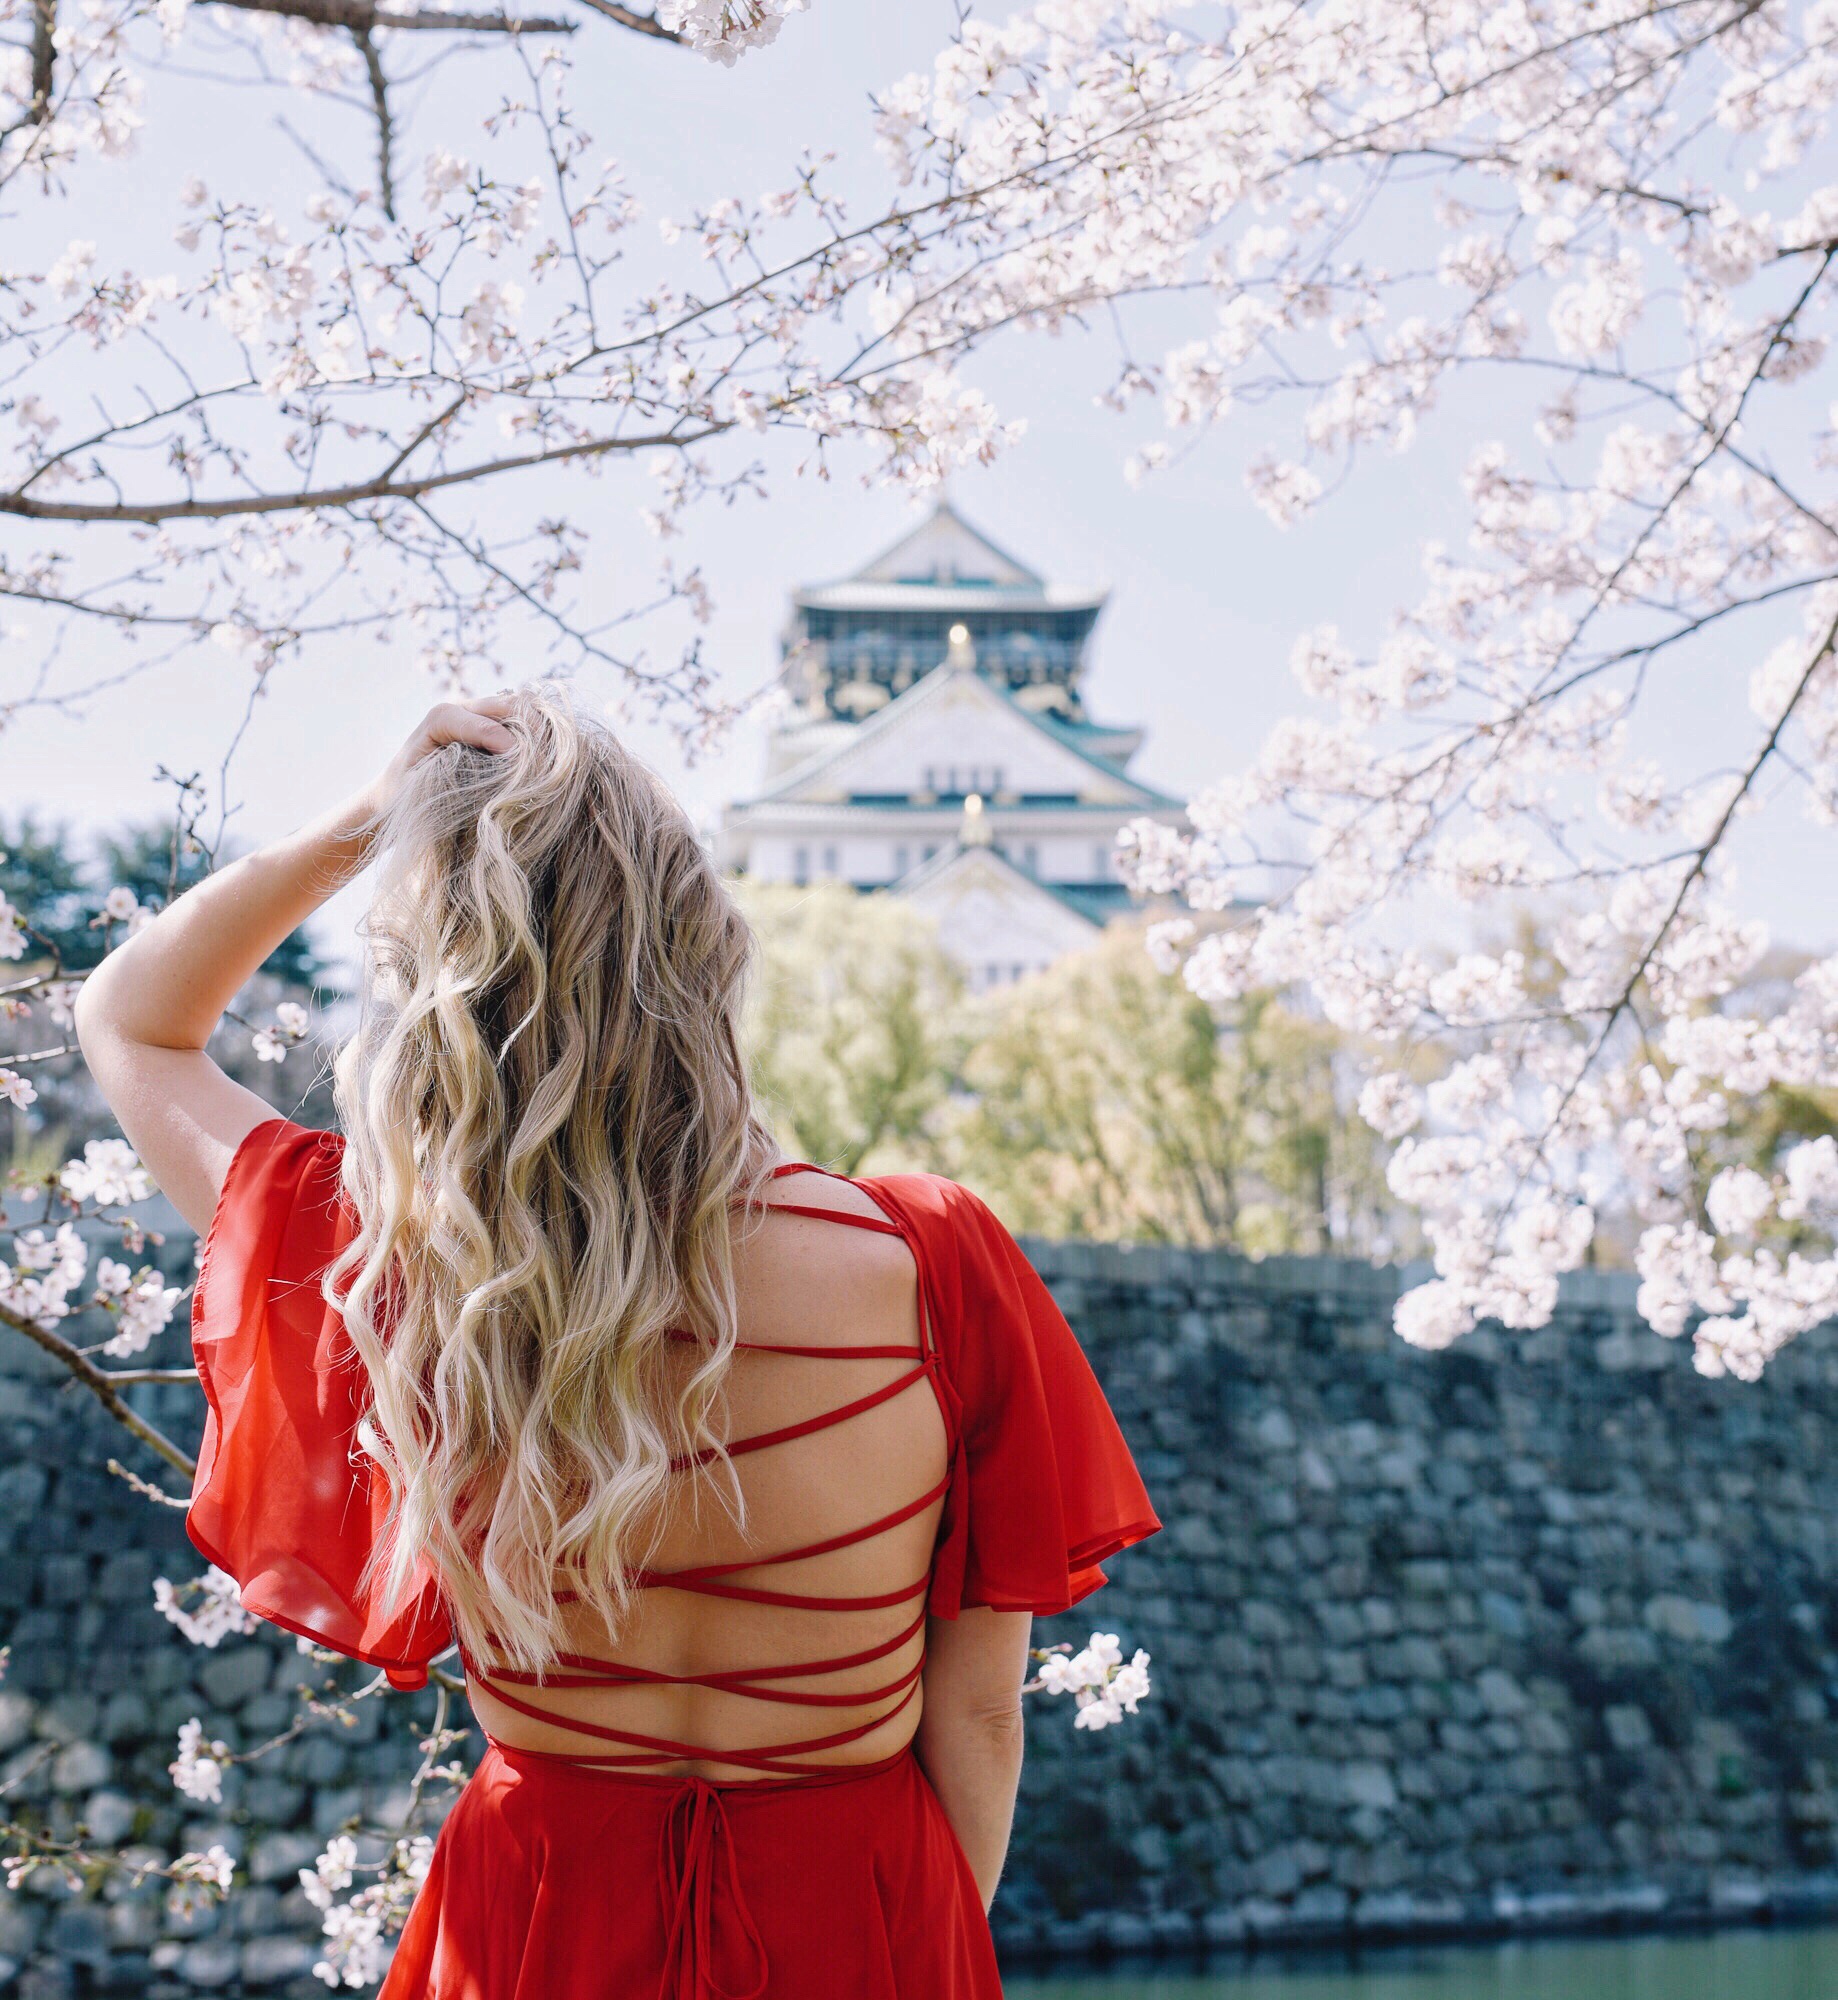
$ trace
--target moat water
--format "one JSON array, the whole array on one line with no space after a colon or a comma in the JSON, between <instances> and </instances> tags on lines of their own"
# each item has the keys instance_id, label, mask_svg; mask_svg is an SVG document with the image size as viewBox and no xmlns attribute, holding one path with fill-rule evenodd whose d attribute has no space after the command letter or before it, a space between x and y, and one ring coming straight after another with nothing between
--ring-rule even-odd
<instances>
[{"instance_id":1,"label":"moat water","mask_svg":"<svg viewBox=\"0 0 1838 2000\"><path fill-rule=\"evenodd\" d=\"M1013 1974L1004 1981L1008 2000L1838 2000L1838 1928L1799 1930L1737 1930L1698 1935L1554 1941L1518 1941L1483 1947L1394 1948L1335 1956L1321 1954L1260 1957L1204 1972L1150 1964L1074 1974Z\"/></svg>"}]
</instances>

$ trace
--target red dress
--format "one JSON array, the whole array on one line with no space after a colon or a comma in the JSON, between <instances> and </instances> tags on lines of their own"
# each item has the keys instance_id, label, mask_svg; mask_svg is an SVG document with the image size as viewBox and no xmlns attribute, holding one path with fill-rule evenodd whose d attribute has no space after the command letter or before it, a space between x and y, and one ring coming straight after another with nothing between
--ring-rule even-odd
<instances>
[{"instance_id":1,"label":"red dress","mask_svg":"<svg viewBox=\"0 0 1838 2000\"><path fill-rule=\"evenodd\" d=\"M1012 1237L973 1194L936 1176L892 1176L858 1182L885 1220L809 1207L794 1212L901 1236L919 1271L921 1346L814 1350L828 1357L908 1358L895 1382L789 1429L734 1441L737 1455L835 1424L925 1379L939 1402L948 1448L941 1521L927 1574L881 1598L805 1598L733 1579L866 1539L938 1502L938 1491L830 1540L747 1562L641 1576L639 1584L832 1613L910 1604L914 1618L895 1642L831 1659L760 1665L694 1679L695 1685L812 1710L811 1734L761 1751L668 1742L569 1718L565 1726L594 1743L565 1758L493 1743L453 1808L382 1990L382 2000L993 2000L1001 1993L987 1923L963 1853L910 1746L880 1763L838 1767L809 1757L878 1728L913 1698L918 1668L867 1694L825 1695L823 1676L902 1649L926 1621L975 1605L1047 1615L1065 1610L1104 1583L1101 1562L1159 1526L1112 1415L1072 1333ZM453 1638L434 1578L388 1618L359 1583L387 1498L354 1436L363 1403L361 1368L317 1281L352 1229L338 1186L342 1139L277 1118L252 1130L235 1153L207 1238L193 1303L193 1344L209 1409L187 1525L200 1552L237 1578L246 1609L418 1687ZM567 1655L543 1686L616 1686L659 1677L608 1659ZM468 1670L508 1706L554 1721L530 1680L469 1660ZM755 1780L717 1783L648 1769L696 1757L754 1770ZM844 1731L821 1729L825 1705L880 1703L870 1723Z\"/></svg>"}]
</instances>

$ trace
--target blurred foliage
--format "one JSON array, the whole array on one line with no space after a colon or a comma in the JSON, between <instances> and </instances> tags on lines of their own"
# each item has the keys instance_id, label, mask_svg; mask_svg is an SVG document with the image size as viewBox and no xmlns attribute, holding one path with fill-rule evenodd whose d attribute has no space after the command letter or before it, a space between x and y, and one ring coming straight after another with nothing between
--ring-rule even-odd
<instances>
[{"instance_id":1,"label":"blurred foliage","mask_svg":"<svg viewBox=\"0 0 1838 2000\"><path fill-rule=\"evenodd\" d=\"M81 978L125 932L123 924L104 915L104 899L114 887L128 888L143 906L158 909L204 876L208 858L199 845L173 823L126 827L96 839L80 836L65 823L47 824L28 810L11 817L0 812L0 892L29 921L24 956L0 966L0 986L13 987L37 974L56 972ZM0 1120L0 1170L50 1171L81 1150L87 1139L115 1134L115 1126L80 1061L62 1058L26 1068L39 1097L27 1110ZM228 1019L212 1045L213 1056L236 1079L310 1123L327 1122L326 1082L309 1049L296 1053L281 1070L256 1058L247 1029ZM282 1000L323 1005L346 996L306 931L297 929L264 963L239 1006L249 1020L265 1019ZM74 1031L58 1020L41 990L17 994L0 1017L0 1059L74 1044Z\"/></svg>"},{"instance_id":2,"label":"blurred foliage","mask_svg":"<svg viewBox=\"0 0 1838 2000\"><path fill-rule=\"evenodd\" d=\"M29 809L10 819L0 812L0 893L26 916L31 927L23 969L37 970L51 957L64 971L84 972L100 960L119 929L103 918L103 900L112 888L126 887L142 905L159 910L209 872L209 857L196 841L174 824L128 827L86 842L62 822L47 827ZM329 968L304 930L295 930L264 963L262 974L293 989L319 990L324 998L342 997L329 988Z\"/></svg>"},{"instance_id":3,"label":"blurred foliage","mask_svg":"<svg viewBox=\"0 0 1838 2000\"><path fill-rule=\"evenodd\" d=\"M747 1027L753 1079L782 1143L795 1157L848 1174L910 1167L924 1162L929 1132L950 1090L962 1055L963 976L939 949L932 929L906 904L832 883L800 888L741 882L734 884L761 945Z\"/></svg>"},{"instance_id":4,"label":"blurred foliage","mask_svg":"<svg viewBox=\"0 0 1838 2000\"><path fill-rule=\"evenodd\" d=\"M1383 1147L1350 1110L1351 1074L1338 1036L1263 997L1224 1028L1178 978L1156 970L1137 925L1115 925L1095 946L1011 986L971 997L926 919L897 899L829 884L802 889L737 884L760 941L760 965L747 1033L756 1086L788 1154L848 1172L941 1171L982 1193L1012 1228L1051 1237L1232 1246L1247 1252L1397 1253L1398 1218L1383 1181Z\"/></svg>"},{"instance_id":5,"label":"blurred foliage","mask_svg":"<svg viewBox=\"0 0 1838 2000\"><path fill-rule=\"evenodd\" d=\"M964 1095L944 1135L945 1171L983 1193L1014 1228L1047 1236L1231 1246L1252 1254L1392 1249L1381 1147L1345 1103L1349 1081L1338 1036L1264 996L1253 996L1225 1028L1179 978L1156 969L1138 926L1121 923L1092 948L985 998L961 1072Z\"/></svg>"}]
</instances>

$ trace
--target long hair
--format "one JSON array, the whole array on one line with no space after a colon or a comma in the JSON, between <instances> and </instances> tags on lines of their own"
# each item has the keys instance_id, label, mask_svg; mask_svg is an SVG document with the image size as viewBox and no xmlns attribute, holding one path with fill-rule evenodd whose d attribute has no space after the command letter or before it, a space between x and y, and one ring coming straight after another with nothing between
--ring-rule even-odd
<instances>
[{"instance_id":1,"label":"long hair","mask_svg":"<svg viewBox=\"0 0 1838 2000\"><path fill-rule=\"evenodd\" d=\"M556 686L520 689L506 753L450 745L417 765L378 829L379 874L368 916L360 1021L335 1060L335 1097L346 1139L341 1180L358 1229L323 1281L368 1375L370 1404L362 1435L390 1484L389 1522L372 1570L386 1602L400 1602L422 1562L433 1570L467 1652L539 1673L565 1647L558 1581L615 1627L662 1529L666 1491L695 1494L707 1474L740 1506L717 1422L717 1398L736 1343L730 1208L755 1201L774 1150L753 1109L736 1032L752 937L679 804L602 726L579 718Z\"/></svg>"}]
</instances>

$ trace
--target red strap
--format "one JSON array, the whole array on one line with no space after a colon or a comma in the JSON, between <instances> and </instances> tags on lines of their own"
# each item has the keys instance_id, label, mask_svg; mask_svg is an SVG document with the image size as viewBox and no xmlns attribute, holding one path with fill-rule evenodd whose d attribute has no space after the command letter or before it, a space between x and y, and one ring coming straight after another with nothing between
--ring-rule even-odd
<instances>
[{"instance_id":1,"label":"red strap","mask_svg":"<svg viewBox=\"0 0 1838 2000\"><path fill-rule=\"evenodd\" d=\"M588 1690L636 1684L693 1685L778 1705L802 1707L864 1707L899 1694L924 1672L923 1658L904 1673L876 1689L838 1693L821 1693L817 1691L769 1689L755 1686L723 1687L716 1678L633 1673L617 1676L549 1675L541 1685L566 1691ZM566 1712L551 1710L548 1718L562 1728L571 1726ZM536 1677L520 1675L499 1675L500 1679L527 1683Z\"/></svg>"},{"instance_id":2,"label":"red strap","mask_svg":"<svg viewBox=\"0 0 1838 2000\"><path fill-rule=\"evenodd\" d=\"M788 1564L817 1556L870 1539L916 1516L945 1495L950 1482L948 1473L937 1486L907 1504L863 1526L808 1545L765 1556L757 1556L733 1562L673 1570L646 1570L636 1573L636 1587L670 1587L690 1589L700 1580L733 1575L748 1570Z\"/></svg>"},{"instance_id":3,"label":"red strap","mask_svg":"<svg viewBox=\"0 0 1838 2000\"><path fill-rule=\"evenodd\" d=\"M694 1594L776 1607L820 1611L846 1611L888 1608L908 1602L928 1589L929 1572L908 1588L873 1596L854 1596L835 1598L760 1590L714 1582L693 1583L676 1586L667 1578L657 1580L657 1587L681 1587ZM639 1579L642 1588L648 1580Z\"/></svg>"},{"instance_id":4,"label":"red strap","mask_svg":"<svg viewBox=\"0 0 1838 2000\"><path fill-rule=\"evenodd\" d=\"M701 1675L671 1675L589 1655L562 1653L556 1659L563 1673L524 1671L495 1666L489 1670L496 1678L515 1684L584 1687L634 1684L695 1685L765 1700L819 1699L794 1695L791 1691L753 1687L752 1683L830 1674L871 1663L900 1649L923 1631L928 1615L923 1606L915 1619L901 1631L877 1645L836 1659L720 1670ZM823 1705L843 1705L870 1697L848 1695L821 1697ZM477 1664L467 1655L463 1661L468 1672L479 1674Z\"/></svg>"},{"instance_id":5,"label":"red strap","mask_svg":"<svg viewBox=\"0 0 1838 2000\"><path fill-rule=\"evenodd\" d=\"M540 1755L583 1764L631 1765L688 1760L721 1763L768 1773L781 1768L795 1772L833 1770L833 1766L800 1764L789 1760L816 1751L842 1747L866 1737L901 1713L911 1701L919 1683L917 1675L898 1701L884 1712L846 1730L759 1750L727 1750L678 1743L575 1718L562 1717L506 1693L482 1674L478 1683L494 1698L515 1711L568 1732L601 1741L631 1746L632 1754L581 1756L555 1752L535 1752L513 1745L519 1755Z\"/></svg>"},{"instance_id":6,"label":"red strap","mask_svg":"<svg viewBox=\"0 0 1838 2000\"><path fill-rule=\"evenodd\" d=\"M868 1217L855 1212L818 1206L775 1201L760 1204L768 1213L788 1213L865 1229L875 1233L898 1235L904 1234L897 1224L883 1217Z\"/></svg>"},{"instance_id":7,"label":"red strap","mask_svg":"<svg viewBox=\"0 0 1838 2000\"><path fill-rule=\"evenodd\" d=\"M911 1358L924 1356L925 1349L908 1345L856 1345L806 1346L737 1340L733 1345L737 1351L779 1354L797 1358ZM680 1342L699 1343L700 1337L687 1330L671 1329L666 1337Z\"/></svg>"},{"instance_id":8,"label":"red strap","mask_svg":"<svg viewBox=\"0 0 1838 2000\"><path fill-rule=\"evenodd\" d=\"M764 1943L741 1892L732 1836L719 1790L692 1776L674 1798L660 1828L659 1870L670 1915L658 2000L759 2000L766 1990L769 1968ZM720 1909L732 1914L758 1976L742 1991L721 1983L717 1974L716 1915ZM726 1874L725 1894L717 1894L716 1873L718 1864Z\"/></svg>"},{"instance_id":9,"label":"red strap","mask_svg":"<svg viewBox=\"0 0 1838 2000\"><path fill-rule=\"evenodd\" d=\"M934 1356L928 1355L905 1374L867 1394L819 1415L779 1429L732 1442L725 1447L729 1457L763 1449L818 1433L894 1398L930 1374L934 1365ZM709 1462L717 1455L713 1449L694 1455L694 1462ZM692 1460L673 1461L672 1469L680 1469Z\"/></svg>"}]
</instances>

